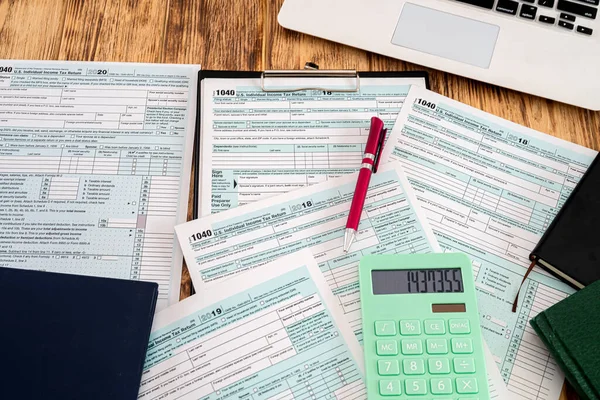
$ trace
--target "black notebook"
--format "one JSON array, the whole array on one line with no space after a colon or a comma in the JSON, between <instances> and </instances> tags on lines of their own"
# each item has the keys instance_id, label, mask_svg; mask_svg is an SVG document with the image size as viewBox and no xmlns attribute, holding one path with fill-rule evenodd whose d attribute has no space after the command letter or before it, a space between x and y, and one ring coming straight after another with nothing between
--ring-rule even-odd
<instances>
[{"instance_id":1,"label":"black notebook","mask_svg":"<svg viewBox=\"0 0 600 400\"><path fill-rule=\"evenodd\" d=\"M2 321L0 333L2 371L1 376L2 386L0 398L27 400L31 399L60 400L75 399L98 400L135 400L138 395L142 371L159 288L156 283L81 276L5 268L0 268L0 317Z\"/></svg>"},{"instance_id":2,"label":"black notebook","mask_svg":"<svg viewBox=\"0 0 600 400\"><path fill-rule=\"evenodd\" d=\"M600 236L599 232L600 222L600 158L597 156L577 185L531 254L529 258L543 268L572 286L580 289L600 279Z\"/></svg>"}]
</instances>

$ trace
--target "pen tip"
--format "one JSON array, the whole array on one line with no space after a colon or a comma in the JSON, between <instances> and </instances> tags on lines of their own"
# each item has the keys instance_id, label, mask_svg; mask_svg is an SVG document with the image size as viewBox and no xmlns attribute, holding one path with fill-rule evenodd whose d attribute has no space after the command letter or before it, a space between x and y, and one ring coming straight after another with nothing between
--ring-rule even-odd
<instances>
[{"instance_id":1,"label":"pen tip","mask_svg":"<svg viewBox=\"0 0 600 400\"><path fill-rule=\"evenodd\" d=\"M351 246L354 240L355 236L355 230L347 228L345 231L344 235L343 250L344 253L348 253Z\"/></svg>"}]
</instances>

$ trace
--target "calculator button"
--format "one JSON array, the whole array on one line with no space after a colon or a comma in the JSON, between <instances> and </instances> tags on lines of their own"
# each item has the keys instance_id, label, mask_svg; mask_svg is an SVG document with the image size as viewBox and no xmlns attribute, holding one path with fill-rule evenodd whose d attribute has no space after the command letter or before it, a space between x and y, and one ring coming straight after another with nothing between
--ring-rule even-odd
<instances>
[{"instance_id":1,"label":"calculator button","mask_svg":"<svg viewBox=\"0 0 600 400\"><path fill-rule=\"evenodd\" d=\"M392 336L396 335L396 323L393 321L376 321L375 324L375 332L376 336Z\"/></svg>"},{"instance_id":2,"label":"calculator button","mask_svg":"<svg viewBox=\"0 0 600 400\"><path fill-rule=\"evenodd\" d=\"M449 378L434 378L430 380L431 386L431 394L450 394L453 392L452 383Z\"/></svg>"},{"instance_id":3,"label":"calculator button","mask_svg":"<svg viewBox=\"0 0 600 400\"><path fill-rule=\"evenodd\" d=\"M403 359L403 371L405 375L423 375L425 372L424 361L421 359Z\"/></svg>"},{"instance_id":4,"label":"calculator button","mask_svg":"<svg viewBox=\"0 0 600 400\"><path fill-rule=\"evenodd\" d=\"M418 355L423 354L422 341L417 339L405 339L401 341L401 350L402 354L407 355Z\"/></svg>"},{"instance_id":5,"label":"calculator button","mask_svg":"<svg viewBox=\"0 0 600 400\"><path fill-rule=\"evenodd\" d=\"M377 355L381 356L394 355L398 355L398 348L397 344L398 344L396 340L377 340L376 345L376 351Z\"/></svg>"},{"instance_id":6,"label":"calculator button","mask_svg":"<svg viewBox=\"0 0 600 400\"><path fill-rule=\"evenodd\" d=\"M473 394L478 393L478 387L476 378L456 378L456 382L457 392L460 394Z\"/></svg>"},{"instance_id":7,"label":"calculator button","mask_svg":"<svg viewBox=\"0 0 600 400\"><path fill-rule=\"evenodd\" d=\"M447 354L448 352L448 348L446 339L428 339L426 340L427 346L427 353L430 354Z\"/></svg>"},{"instance_id":8,"label":"calculator button","mask_svg":"<svg viewBox=\"0 0 600 400\"><path fill-rule=\"evenodd\" d=\"M430 374L450 374L450 364L448 359L444 358L428 358L428 369Z\"/></svg>"},{"instance_id":9,"label":"calculator button","mask_svg":"<svg viewBox=\"0 0 600 400\"><path fill-rule=\"evenodd\" d=\"M475 362L473 358L455 358L453 361L454 371L459 374L468 373L474 373L475 371Z\"/></svg>"},{"instance_id":10,"label":"calculator button","mask_svg":"<svg viewBox=\"0 0 600 400\"><path fill-rule=\"evenodd\" d=\"M451 334L467 334L471 333L470 324L468 319L450 319L449 322L449 330Z\"/></svg>"},{"instance_id":11,"label":"calculator button","mask_svg":"<svg viewBox=\"0 0 600 400\"><path fill-rule=\"evenodd\" d=\"M445 327L444 320L425 320L424 325L425 323L425 333L428 335L438 335L445 334Z\"/></svg>"},{"instance_id":12,"label":"calculator button","mask_svg":"<svg viewBox=\"0 0 600 400\"><path fill-rule=\"evenodd\" d=\"M399 380L379 380L379 391L380 395L385 396L393 396L401 394L401 386Z\"/></svg>"},{"instance_id":13,"label":"calculator button","mask_svg":"<svg viewBox=\"0 0 600 400\"><path fill-rule=\"evenodd\" d=\"M405 391L406 395L423 395L427 393L426 381L423 379L405 379Z\"/></svg>"},{"instance_id":14,"label":"calculator button","mask_svg":"<svg viewBox=\"0 0 600 400\"><path fill-rule=\"evenodd\" d=\"M421 334L420 320L403 320L401 321L400 322L400 334L403 335L417 335Z\"/></svg>"},{"instance_id":15,"label":"calculator button","mask_svg":"<svg viewBox=\"0 0 600 400\"><path fill-rule=\"evenodd\" d=\"M468 354L473 353L473 349L472 342L470 338L452 338L451 340L452 352L456 354Z\"/></svg>"},{"instance_id":16,"label":"calculator button","mask_svg":"<svg viewBox=\"0 0 600 400\"><path fill-rule=\"evenodd\" d=\"M387 376L388 375L399 375L400 373L399 364L397 360L379 360L378 363L378 371L379 375Z\"/></svg>"}]
</instances>

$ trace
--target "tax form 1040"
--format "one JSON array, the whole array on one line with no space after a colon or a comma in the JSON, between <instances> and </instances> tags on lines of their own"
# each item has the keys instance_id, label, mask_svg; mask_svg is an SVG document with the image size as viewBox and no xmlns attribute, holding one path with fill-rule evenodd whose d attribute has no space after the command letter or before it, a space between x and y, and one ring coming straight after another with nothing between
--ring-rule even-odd
<instances>
[{"instance_id":1,"label":"tax form 1040","mask_svg":"<svg viewBox=\"0 0 600 400\"><path fill-rule=\"evenodd\" d=\"M159 284L158 309L178 300L182 260L182 256L174 242L173 226L186 220L195 120L198 66L144 64L11 61L1 61L0 86L0 256L0 266L129 279L154 281Z\"/></svg>"},{"instance_id":2,"label":"tax form 1040","mask_svg":"<svg viewBox=\"0 0 600 400\"><path fill-rule=\"evenodd\" d=\"M219 72L203 71L202 75L212 73L201 80L201 139L197 170L197 216L203 216L328 180L359 170L372 116L377 116L383 120L390 132L411 85L426 85L426 73L414 72L360 73L360 91L353 93L319 90L264 92L257 72L257 78L220 78ZM277 87L282 90L310 85L315 81L309 78L279 78ZM341 84L339 78L328 78L318 83L335 89Z\"/></svg>"},{"instance_id":3,"label":"tax form 1040","mask_svg":"<svg viewBox=\"0 0 600 400\"><path fill-rule=\"evenodd\" d=\"M510 311L526 270L530 263L528 256L595 156L595 151L526 128L418 87L412 87L382 156L382 162L401 162L438 239L444 250L466 252L473 262L483 334L513 398L531 400L553 400L559 398L564 376L542 342L529 325L529 320L541 311L571 294L573 289L536 267L522 286L517 314Z\"/></svg>"},{"instance_id":4,"label":"tax form 1040","mask_svg":"<svg viewBox=\"0 0 600 400\"><path fill-rule=\"evenodd\" d=\"M198 292L221 285L226 279L259 266L269 261L305 248L310 249L358 338L362 339L358 281L358 264L362 255L384 253L420 253L438 251L437 242L398 163L390 163L382 167L373 175L358 231L357 239L349 253L343 253L343 239L345 225L355 187L357 174L346 175L339 178L201 218L175 227L176 231L193 283Z\"/></svg>"},{"instance_id":5,"label":"tax form 1040","mask_svg":"<svg viewBox=\"0 0 600 400\"><path fill-rule=\"evenodd\" d=\"M235 277L225 284L192 296L156 315L149 343L138 400L243 399L266 400L322 399L366 400L362 351L309 251L304 250L259 267L255 274Z\"/></svg>"}]
</instances>

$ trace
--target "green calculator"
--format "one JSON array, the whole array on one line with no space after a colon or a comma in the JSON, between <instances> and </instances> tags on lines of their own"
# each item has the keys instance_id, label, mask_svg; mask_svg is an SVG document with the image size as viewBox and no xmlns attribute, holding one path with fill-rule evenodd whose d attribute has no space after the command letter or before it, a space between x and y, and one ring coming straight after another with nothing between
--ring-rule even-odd
<instances>
[{"instance_id":1,"label":"green calculator","mask_svg":"<svg viewBox=\"0 0 600 400\"><path fill-rule=\"evenodd\" d=\"M369 399L435 399L486 400L490 399L484 357L484 351L471 264L467 255L456 253L434 254L376 255L363 257L360 262L360 286L366 378Z\"/></svg>"}]
</instances>

